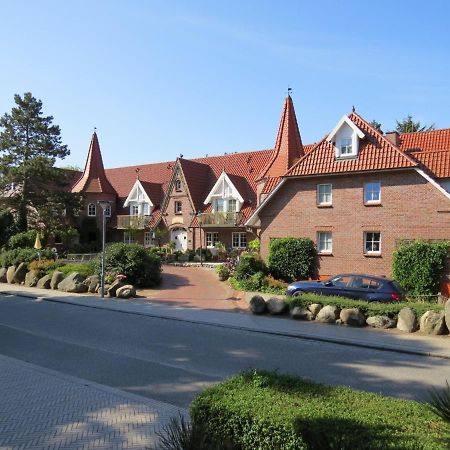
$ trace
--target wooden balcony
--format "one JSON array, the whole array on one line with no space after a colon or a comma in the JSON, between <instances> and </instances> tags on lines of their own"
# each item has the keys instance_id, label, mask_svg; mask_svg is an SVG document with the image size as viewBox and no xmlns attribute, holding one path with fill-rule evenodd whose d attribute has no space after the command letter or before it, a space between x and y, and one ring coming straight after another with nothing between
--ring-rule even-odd
<instances>
[{"instance_id":1,"label":"wooden balcony","mask_svg":"<svg viewBox=\"0 0 450 450\"><path fill-rule=\"evenodd\" d=\"M197 216L199 222L202 227L233 227L238 226L242 217L242 212L216 212L214 213L202 213Z\"/></svg>"},{"instance_id":2,"label":"wooden balcony","mask_svg":"<svg viewBox=\"0 0 450 450\"><path fill-rule=\"evenodd\" d=\"M147 227L150 220L150 215L117 215L117 224L116 229L143 229Z\"/></svg>"}]
</instances>

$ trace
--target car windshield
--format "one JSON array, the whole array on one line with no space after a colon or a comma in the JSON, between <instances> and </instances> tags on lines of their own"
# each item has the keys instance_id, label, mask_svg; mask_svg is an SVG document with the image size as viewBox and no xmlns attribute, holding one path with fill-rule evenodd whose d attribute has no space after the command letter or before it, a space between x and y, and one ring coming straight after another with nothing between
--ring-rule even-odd
<instances>
[{"instance_id":1,"label":"car windshield","mask_svg":"<svg viewBox=\"0 0 450 450\"><path fill-rule=\"evenodd\" d=\"M326 281L331 283L333 286L341 287L345 287L349 286L351 281L351 277L346 275L339 275L335 277L334 277L329 280Z\"/></svg>"}]
</instances>

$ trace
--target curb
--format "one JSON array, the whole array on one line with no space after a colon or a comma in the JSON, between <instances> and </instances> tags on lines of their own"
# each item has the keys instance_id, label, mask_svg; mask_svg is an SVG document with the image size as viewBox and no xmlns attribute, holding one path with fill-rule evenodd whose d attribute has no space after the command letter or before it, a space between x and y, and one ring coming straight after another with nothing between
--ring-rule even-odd
<instances>
[{"instance_id":1,"label":"curb","mask_svg":"<svg viewBox=\"0 0 450 450\"><path fill-rule=\"evenodd\" d=\"M128 311L113 305L106 306L100 305L88 305L79 303L61 298L53 298L24 293L22 292L6 291L0 290L0 294L13 295L20 297L36 299L49 302L69 304L81 307L95 309L106 310L119 313L156 318L161 318L174 321L194 324L198 324L220 328L237 330L269 335L296 338L314 341L361 348L369 348L375 350L389 352L393 352L410 355L431 357L450 360L450 355L446 355L438 352L414 350L386 345L379 345L355 341L343 338L339 339L324 337L298 332L286 332L274 330L264 330L248 326L239 326L235 325L210 322L203 320L197 320L175 317L168 315L144 312Z\"/></svg>"}]
</instances>

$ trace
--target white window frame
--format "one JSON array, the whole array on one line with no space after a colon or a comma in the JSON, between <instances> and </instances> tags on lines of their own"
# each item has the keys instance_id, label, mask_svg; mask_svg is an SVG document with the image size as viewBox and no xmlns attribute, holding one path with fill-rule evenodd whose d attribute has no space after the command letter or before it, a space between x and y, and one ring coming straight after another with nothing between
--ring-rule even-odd
<instances>
[{"instance_id":1,"label":"white window frame","mask_svg":"<svg viewBox=\"0 0 450 450\"><path fill-rule=\"evenodd\" d=\"M205 235L205 239L206 247L208 248L212 248L214 247L216 242L219 242L219 233L217 232L206 232Z\"/></svg>"},{"instance_id":2,"label":"white window frame","mask_svg":"<svg viewBox=\"0 0 450 450\"><path fill-rule=\"evenodd\" d=\"M364 199L364 204L367 205L381 204L381 182L367 182L365 183L364 184L364 193L363 191ZM377 199L373 199L373 193L378 193L378 197ZM376 185L378 186L378 190L373 189L372 186L374 186ZM367 198L370 196L366 194L370 194L371 198Z\"/></svg>"},{"instance_id":3,"label":"white window frame","mask_svg":"<svg viewBox=\"0 0 450 450\"><path fill-rule=\"evenodd\" d=\"M138 216L139 214L139 205L137 204L131 204L130 207L130 215L133 216Z\"/></svg>"},{"instance_id":4,"label":"white window frame","mask_svg":"<svg viewBox=\"0 0 450 450\"><path fill-rule=\"evenodd\" d=\"M179 215L183 214L182 213L182 201L178 200L175 200L174 203L174 214Z\"/></svg>"},{"instance_id":5,"label":"white window frame","mask_svg":"<svg viewBox=\"0 0 450 450\"><path fill-rule=\"evenodd\" d=\"M104 210L105 217L111 217L111 205L107 205Z\"/></svg>"},{"instance_id":6,"label":"white window frame","mask_svg":"<svg viewBox=\"0 0 450 450\"><path fill-rule=\"evenodd\" d=\"M237 210L237 200L233 198L229 198L227 201L227 212L236 212Z\"/></svg>"},{"instance_id":7,"label":"white window frame","mask_svg":"<svg viewBox=\"0 0 450 450\"><path fill-rule=\"evenodd\" d=\"M135 243L135 238L134 234L129 232L125 231L123 236L124 242L124 243L129 244Z\"/></svg>"},{"instance_id":8,"label":"white window frame","mask_svg":"<svg viewBox=\"0 0 450 450\"><path fill-rule=\"evenodd\" d=\"M144 234L144 247L151 247L153 243L153 237L152 239L153 232L149 231L145 231Z\"/></svg>"},{"instance_id":9,"label":"white window frame","mask_svg":"<svg viewBox=\"0 0 450 450\"><path fill-rule=\"evenodd\" d=\"M180 179L176 179L175 184L175 192L181 192L182 190L181 181Z\"/></svg>"},{"instance_id":10,"label":"white window frame","mask_svg":"<svg viewBox=\"0 0 450 450\"><path fill-rule=\"evenodd\" d=\"M237 248L241 249L247 247L247 233L245 232L233 232L232 235L232 248ZM245 240L245 245L243 245L243 244ZM238 243L237 244L237 245L234 244Z\"/></svg>"},{"instance_id":11,"label":"white window frame","mask_svg":"<svg viewBox=\"0 0 450 450\"><path fill-rule=\"evenodd\" d=\"M346 136L341 138L339 144L339 152L340 156L344 157L347 156L351 156L355 154L354 150L353 149L353 138L351 137Z\"/></svg>"},{"instance_id":12,"label":"white window frame","mask_svg":"<svg viewBox=\"0 0 450 450\"><path fill-rule=\"evenodd\" d=\"M365 231L364 234L364 241L363 239L364 246L363 248L364 254L369 255L380 255L381 253L381 232L379 231ZM378 250L373 250L373 248L376 243L378 243ZM375 234L378 234L378 240L375 240L374 237ZM369 242L368 238L370 234L371 235L371 239ZM371 249L368 249L368 244L370 244Z\"/></svg>"},{"instance_id":13,"label":"white window frame","mask_svg":"<svg viewBox=\"0 0 450 450\"><path fill-rule=\"evenodd\" d=\"M317 205L324 206L331 206L332 204L332 184L328 183L329 184L318 184L317 187ZM329 195L329 201L326 201L321 198L322 195L326 196ZM328 187L329 185L329 193L327 192L321 192L321 189Z\"/></svg>"},{"instance_id":14,"label":"white window frame","mask_svg":"<svg viewBox=\"0 0 450 450\"><path fill-rule=\"evenodd\" d=\"M89 203L88 206L87 211L88 209L88 216L91 217L95 217L96 215L96 211L97 209L95 203Z\"/></svg>"},{"instance_id":15,"label":"white window frame","mask_svg":"<svg viewBox=\"0 0 450 450\"><path fill-rule=\"evenodd\" d=\"M321 254L331 254L333 249L333 245L332 232L330 231L318 231L317 234L317 244L316 242L318 253Z\"/></svg>"}]
</instances>

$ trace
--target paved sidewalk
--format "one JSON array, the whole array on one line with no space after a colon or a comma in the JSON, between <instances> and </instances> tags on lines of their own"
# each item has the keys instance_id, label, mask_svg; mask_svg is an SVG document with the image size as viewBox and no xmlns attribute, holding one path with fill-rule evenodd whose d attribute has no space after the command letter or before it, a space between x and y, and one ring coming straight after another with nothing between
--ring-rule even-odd
<instances>
[{"instance_id":1,"label":"paved sidewalk","mask_svg":"<svg viewBox=\"0 0 450 450\"><path fill-rule=\"evenodd\" d=\"M68 294L58 291L43 290L15 285L2 284L0 288L0 292L41 298L48 301L69 303L87 307L113 310L127 313L157 317L249 331L302 338L320 341L414 354L439 357L450 359L450 336L428 336L417 333L409 334L400 332L396 330L380 330L365 328L364 329L302 321L295 321L288 318L257 316L247 313L238 314L229 312L188 308L179 306L167 306L147 300L137 299L132 300L112 299L104 299L94 296Z\"/></svg>"},{"instance_id":2,"label":"paved sidewalk","mask_svg":"<svg viewBox=\"0 0 450 450\"><path fill-rule=\"evenodd\" d=\"M180 414L187 415L187 411L181 408L127 393L91 382L72 377L11 358L0 355L0 450L33 449L158 449L158 439L155 433L172 418Z\"/></svg>"}]
</instances>

